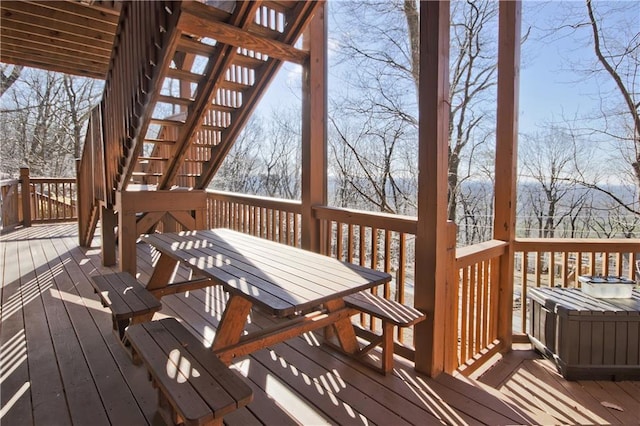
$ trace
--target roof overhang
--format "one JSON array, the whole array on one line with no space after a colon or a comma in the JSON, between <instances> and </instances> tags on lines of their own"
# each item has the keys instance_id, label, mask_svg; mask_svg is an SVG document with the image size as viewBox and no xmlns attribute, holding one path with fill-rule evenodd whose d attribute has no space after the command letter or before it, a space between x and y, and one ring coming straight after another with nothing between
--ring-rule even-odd
<instances>
[{"instance_id":1,"label":"roof overhang","mask_svg":"<svg viewBox=\"0 0 640 426\"><path fill-rule=\"evenodd\" d=\"M21 1L1 0L0 5L0 62L21 65L99 79L104 79L108 70L114 40L118 25L121 3L112 1Z\"/></svg>"}]
</instances>

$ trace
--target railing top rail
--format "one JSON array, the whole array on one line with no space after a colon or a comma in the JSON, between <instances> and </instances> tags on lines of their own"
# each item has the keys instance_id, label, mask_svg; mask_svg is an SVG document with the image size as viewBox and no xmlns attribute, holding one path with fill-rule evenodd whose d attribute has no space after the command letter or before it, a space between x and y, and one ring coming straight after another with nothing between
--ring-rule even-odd
<instances>
[{"instance_id":1,"label":"railing top rail","mask_svg":"<svg viewBox=\"0 0 640 426\"><path fill-rule=\"evenodd\" d=\"M291 200L258 196L207 189L206 191L208 195L223 201L250 204L259 207L267 208L290 211L296 213L301 214L301 202L297 200Z\"/></svg>"},{"instance_id":2,"label":"railing top rail","mask_svg":"<svg viewBox=\"0 0 640 426\"><path fill-rule=\"evenodd\" d=\"M76 178L63 178L43 177L35 178L31 177L30 180L31 183L74 183L76 182Z\"/></svg>"},{"instance_id":3,"label":"railing top rail","mask_svg":"<svg viewBox=\"0 0 640 426\"><path fill-rule=\"evenodd\" d=\"M628 239L620 238L612 239L582 238L578 239L562 238L517 238L514 242L514 251L566 251L570 252L583 251L629 251L640 252L640 239Z\"/></svg>"},{"instance_id":4,"label":"railing top rail","mask_svg":"<svg viewBox=\"0 0 640 426\"><path fill-rule=\"evenodd\" d=\"M484 242L459 248L456 251L456 258L457 268L461 268L472 265L481 261L497 257L504 254L508 245L507 242L499 240L490 240Z\"/></svg>"},{"instance_id":5,"label":"railing top rail","mask_svg":"<svg viewBox=\"0 0 640 426\"><path fill-rule=\"evenodd\" d=\"M314 206L315 217L319 219L336 221L341 223L363 225L365 226L416 235L417 229L417 218L412 216L407 216L391 214L379 212L371 212L352 209L324 206Z\"/></svg>"},{"instance_id":6,"label":"railing top rail","mask_svg":"<svg viewBox=\"0 0 640 426\"><path fill-rule=\"evenodd\" d=\"M0 180L0 186L8 186L17 184L21 181L18 179L3 179L5 180Z\"/></svg>"}]
</instances>

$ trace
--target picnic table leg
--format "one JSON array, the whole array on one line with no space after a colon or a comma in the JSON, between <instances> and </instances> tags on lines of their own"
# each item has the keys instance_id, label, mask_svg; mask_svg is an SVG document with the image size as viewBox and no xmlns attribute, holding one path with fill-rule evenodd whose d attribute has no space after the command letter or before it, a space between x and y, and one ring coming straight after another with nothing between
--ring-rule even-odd
<instances>
[{"instance_id":1,"label":"picnic table leg","mask_svg":"<svg viewBox=\"0 0 640 426\"><path fill-rule=\"evenodd\" d=\"M162 288L167 286L173 274L178 263L178 261L167 255L162 253L159 258L148 283L146 287L147 290L153 290Z\"/></svg>"},{"instance_id":2,"label":"picnic table leg","mask_svg":"<svg viewBox=\"0 0 640 426\"><path fill-rule=\"evenodd\" d=\"M354 328L349 317L337 321L331 326L334 330L343 351L350 354L356 354L360 349L357 340ZM346 303L340 298L339 300L333 300L326 303L325 306L329 312L332 312L344 308Z\"/></svg>"},{"instance_id":3,"label":"picnic table leg","mask_svg":"<svg viewBox=\"0 0 640 426\"><path fill-rule=\"evenodd\" d=\"M220 349L235 344L239 342L245 327L252 305L250 301L240 296L232 294L227 303L218 326L211 350L215 352ZM231 352L219 352L218 356L226 365L230 364L234 354Z\"/></svg>"}]
</instances>

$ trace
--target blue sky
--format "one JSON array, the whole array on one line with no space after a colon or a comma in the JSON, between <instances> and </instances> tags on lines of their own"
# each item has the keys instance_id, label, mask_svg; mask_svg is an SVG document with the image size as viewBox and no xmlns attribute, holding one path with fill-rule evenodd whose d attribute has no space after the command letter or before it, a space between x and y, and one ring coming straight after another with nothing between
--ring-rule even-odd
<instances>
[{"instance_id":1,"label":"blue sky","mask_svg":"<svg viewBox=\"0 0 640 426\"><path fill-rule=\"evenodd\" d=\"M531 27L531 34L522 47L521 64L519 129L523 133L533 133L540 130L540 124L554 120L559 120L563 115L568 118L587 114L596 108L595 96L599 89L593 80L585 79L583 75L566 69L575 62L596 61L592 47L586 45L586 38L590 36L587 28L581 29L573 33L561 32L553 37L543 38L549 28L559 24L565 16L573 14L586 18L586 9L583 1L524 1L523 6L523 32ZM300 68L291 64L286 64L260 105L259 110L262 115L269 116L273 107L287 107L299 102L299 82ZM632 5L632 13L637 12L637 21L640 32L640 2L625 2L627 6Z\"/></svg>"}]
</instances>

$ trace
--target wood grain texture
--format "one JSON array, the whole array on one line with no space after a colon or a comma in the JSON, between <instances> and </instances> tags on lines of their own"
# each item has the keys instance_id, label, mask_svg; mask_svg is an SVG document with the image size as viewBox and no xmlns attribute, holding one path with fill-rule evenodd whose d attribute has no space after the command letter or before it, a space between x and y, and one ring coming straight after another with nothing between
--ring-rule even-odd
<instances>
[{"instance_id":1,"label":"wood grain texture","mask_svg":"<svg viewBox=\"0 0 640 426\"><path fill-rule=\"evenodd\" d=\"M567 382L557 373L554 365L531 350L519 350L506 354L486 373L488 384L467 378L442 374L435 380L414 371L411 361L395 357L394 373L384 376L322 344L321 337L312 332L236 360L231 367L241 372L254 392L254 402L223 417L227 425L280 424L284 425L322 423L419 424L445 422L457 424L577 424L586 417L589 424L638 423L637 407L640 385L638 381L610 382L606 391L598 381ZM3 345L25 326L29 342L26 362L6 371L6 379L0 385L4 423L47 425L54 422L44 414L54 415L57 424L70 424L69 408L85 410L92 424L155 424L157 398L148 382L145 367L133 365L112 334L109 314L98 302L89 281L90 275L117 271L101 265L98 239L93 239L90 250L78 246L77 225L66 224L31 227L0 236L0 278L2 282L2 326L0 336ZM211 342L228 295L219 286L164 297L161 315L175 317L205 345ZM91 368L76 368L74 380L84 383L97 383L102 405L85 405L76 390L61 391L61 370L52 366L66 366L67 351L51 344L52 339L70 344L81 339L85 354L74 358L75 363L86 362ZM54 294L65 299L64 306L69 315L71 327L46 327L44 298L54 280L50 272L69 275L71 281L59 280ZM140 281L148 282L158 257L147 244L137 244ZM248 332L256 332L271 327L279 320L256 311L247 327ZM28 380L32 386L10 409L5 402L16 394L8 385L19 383L18 388ZM24 404L37 390L40 410ZM515 384L524 380L533 391L516 393ZM188 280L188 269L178 268L175 281ZM621 412L602 406L601 400L620 405L625 411ZM551 417L549 407L556 404L563 417ZM47 260L32 250L35 245L41 246ZM126 392L135 399L135 403L123 403ZM522 354L517 363L509 361L510 354ZM142 413L144 420L125 422L126 418L135 419ZM10 353L3 348L3 363ZM42 319L23 323L23 318ZM380 351L373 351L371 356L380 357ZM559 387L545 381L554 379ZM80 322L94 325L90 327L80 326ZM57 299L46 297L47 304ZM522 367L530 371L518 374Z\"/></svg>"}]
</instances>

